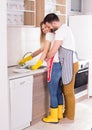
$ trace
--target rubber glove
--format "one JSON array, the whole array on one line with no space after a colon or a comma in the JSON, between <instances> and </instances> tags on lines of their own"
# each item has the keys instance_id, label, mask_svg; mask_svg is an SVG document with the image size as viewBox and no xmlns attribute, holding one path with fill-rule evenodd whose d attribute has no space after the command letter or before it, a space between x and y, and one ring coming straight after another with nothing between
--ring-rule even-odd
<instances>
[{"instance_id":1,"label":"rubber glove","mask_svg":"<svg viewBox=\"0 0 92 130\"><path fill-rule=\"evenodd\" d=\"M39 68L43 63L43 61L39 59L36 64L31 67L31 70L35 70Z\"/></svg>"},{"instance_id":2,"label":"rubber glove","mask_svg":"<svg viewBox=\"0 0 92 130\"><path fill-rule=\"evenodd\" d=\"M21 65L22 65L26 62L32 59L32 55L30 55L20 60L18 64Z\"/></svg>"}]
</instances>

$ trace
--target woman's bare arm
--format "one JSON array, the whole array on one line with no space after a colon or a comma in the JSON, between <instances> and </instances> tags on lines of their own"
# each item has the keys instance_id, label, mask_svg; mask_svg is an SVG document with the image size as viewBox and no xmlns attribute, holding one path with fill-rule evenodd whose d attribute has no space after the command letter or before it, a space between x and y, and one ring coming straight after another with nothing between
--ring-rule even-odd
<instances>
[{"instance_id":1,"label":"woman's bare arm","mask_svg":"<svg viewBox=\"0 0 92 130\"><path fill-rule=\"evenodd\" d=\"M32 57L34 57L40 54L44 49L43 47L39 49L32 53Z\"/></svg>"},{"instance_id":2,"label":"woman's bare arm","mask_svg":"<svg viewBox=\"0 0 92 130\"><path fill-rule=\"evenodd\" d=\"M50 41L45 40L47 41L45 41L44 49L40 58L42 61L46 59L44 58L46 58L48 53L50 49L50 44L51 46Z\"/></svg>"}]
</instances>

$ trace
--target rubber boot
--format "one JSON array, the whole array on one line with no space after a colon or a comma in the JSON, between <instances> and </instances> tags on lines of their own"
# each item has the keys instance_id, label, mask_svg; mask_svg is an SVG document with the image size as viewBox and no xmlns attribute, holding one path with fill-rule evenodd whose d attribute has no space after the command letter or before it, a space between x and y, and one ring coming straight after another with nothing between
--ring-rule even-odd
<instances>
[{"instance_id":1,"label":"rubber boot","mask_svg":"<svg viewBox=\"0 0 92 130\"><path fill-rule=\"evenodd\" d=\"M50 115L47 117L43 118L43 121L47 123L58 123L58 108L50 108Z\"/></svg>"},{"instance_id":2,"label":"rubber boot","mask_svg":"<svg viewBox=\"0 0 92 130\"><path fill-rule=\"evenodd\" d=\"M58 118L59 120L63 118L63 105L58 105Z\"/></svg>"}]
</instances>

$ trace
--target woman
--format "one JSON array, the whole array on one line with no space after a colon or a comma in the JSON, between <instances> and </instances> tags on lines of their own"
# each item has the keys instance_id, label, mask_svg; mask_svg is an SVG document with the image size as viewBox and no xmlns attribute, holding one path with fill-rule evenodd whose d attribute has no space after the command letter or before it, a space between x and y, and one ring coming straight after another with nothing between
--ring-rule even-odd
<instances>
[{"instance_id":1,"label":"woman","mask_svg":"<svg viewBox=\"0 0 92 130\"><path fill-rule=\"evenodd\" d=\"M38 55L44 50L45 36L46 34L49 30L48 29L43 22L43 20L40 24L41 32L40 36L40 40L41 48L37 50L30 55L24 58L19 61L19 65L22 65L26 62L33 59L34 57ZM38 66L34 69L38 69L36 68L41 66L40 65Z\"/></svg>"},{"instance_id":2,"label":"woman","mask_svg":"<svg viewBox=\"0 0 92 130\"><path fill-rule=\"evenodd\" d=\"M61 68L62 70L58 57L58 51L48 62L47 64L48 68L48 78L47 76L48 85L50 96L50 115L48 117L44 118L43 119L44 122L56 123L61 119L63 118L63 99L61 87L60 83L61 77ZM54 32L49 32L49 31L48 27L47 29L44 23L42 21L41 26L41 34L42 32L41 37L42 41L45 43L43 48L45 48L41 50L42 54L40 58L35 65L32 66L31 69L34 70L38 69L42 64L43 62L46 58L47 54L51 48L53 44L54 38L54 34L55 36ZM40 53L38 53L34 54L33 52L33 54L26 58L22 59L19 63L20 65L31 59L38 54ZM46 37L46 41L45 39Z\"/></svg>"}]
</instances>

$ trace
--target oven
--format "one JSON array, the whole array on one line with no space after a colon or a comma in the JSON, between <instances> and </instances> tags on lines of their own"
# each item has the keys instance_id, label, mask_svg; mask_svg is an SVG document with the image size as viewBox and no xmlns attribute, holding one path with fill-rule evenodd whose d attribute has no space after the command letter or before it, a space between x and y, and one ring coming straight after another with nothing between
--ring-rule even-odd
<instances>
[{"instance_id":1,"label":"oven","mask_svg":"<svg viewBox=\"0 0 92 130\"><path fill-rule=\"evenodd\" d=\"M74 90L76 94L77 93L78 93L83 91L87 89L88 81L88 70L89 72L88 62L87 61L81 62L79 60L79 69L76 75L75 82Z\"/></svg>"}]
</instances>

